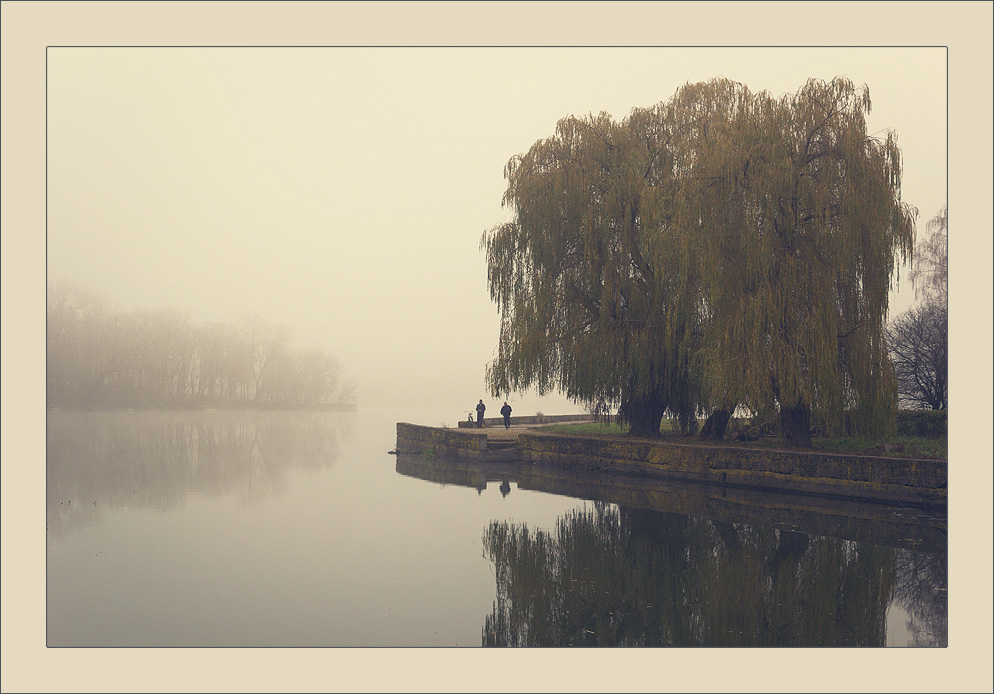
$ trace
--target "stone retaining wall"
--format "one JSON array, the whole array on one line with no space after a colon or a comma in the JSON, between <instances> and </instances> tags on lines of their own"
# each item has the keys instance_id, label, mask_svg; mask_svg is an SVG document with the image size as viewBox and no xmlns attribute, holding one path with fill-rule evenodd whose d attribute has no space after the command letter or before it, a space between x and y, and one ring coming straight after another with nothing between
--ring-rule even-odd
<instances>
[{"instance_id":1,"label":"stone retaining wall","mask_svg":"<svg viewBox=\"0 0 994 694\"><path fill-rule=\"evenodd\" d=\"M516 446L499 450L489 450L486 432L430 427L405 423L397 423L397 452L402 453L415 453L448 458L463 458L481 461L495 462L519 459L519 454Z\"/></svg>"},{"instance_id":2,"label":"stone retaining wall","mask_svg":"<svg viewBox=\"0 0 994 694\"><path fill-rule=\"evenodd\" d=\"M947 461L819 453L797 451L656 443L644 440L620 440L523 431L518 438L520 459L534 464L581 470L617 472L659 476L688 481L776 490L837 495L860 499L921 503L945 503L947 488Z\"/></svg>"},{"instance_id":3,"label":"stone retaining wall","mask_svg":"<svg viewBox=\"0 0 994 694\"><path fill-rule=\"evenodd\" d=\"M423 426L405 423L397 423L397 452L423 453L429 451L437 455L449 457L472 457L487 450L487 437L485 433L463 432L450 429Z\"/></svg>"}]
</instances>

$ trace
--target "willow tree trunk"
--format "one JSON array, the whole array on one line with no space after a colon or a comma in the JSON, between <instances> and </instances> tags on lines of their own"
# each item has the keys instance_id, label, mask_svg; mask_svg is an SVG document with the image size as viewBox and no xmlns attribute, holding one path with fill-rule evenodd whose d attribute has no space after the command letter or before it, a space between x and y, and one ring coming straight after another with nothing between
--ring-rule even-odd
<instances>
[{"instance_id":1,"label":"willow tree trunk","mask_svg":"<svg viewBox=\"0 0 994 694\"><path fill-rule=\"evenodd\" d=\"M630 425L629 435L641 437L659 437L661 421L666 409L666 405L661 398L651 396L643 398L629 400L622 404L622 419Z\"/></svg>"},{"instance_id":2,"label":"willow tree trunk","mask_svg":"<svg viewBox=\"0 0 994 694\"><path fill-rule=\"evenodd\" d=\"M810 448L812 444L811 440L810 407L804 404L793 407L781 407L780 413L782 438L785 448Z\"/></svg>"},{"instance_id":3,"label":"willow tree trunk","mask_svg":"<svg viewBox=\"0 0 994 694\"><path fill-rule=\"evenodd\" d=\"M700 436L703 439L708 439L714 441L722 441L732 414L732 410L723 408L714 411L709 415L701 429Z\"/></svg>"},{"instance_id":4,"label":"willow tree trunk","mask_svg":"<svg viewBox=\"0 0 994 694\"><path fill-rule=\"evenodd\" d=\"M811 541L807 534L791 531L781 531L779 535L777 549L766 563L766 568L775 582L782 564L788 560L796 564L808 550Z\"/></svg>"}]
</instances>

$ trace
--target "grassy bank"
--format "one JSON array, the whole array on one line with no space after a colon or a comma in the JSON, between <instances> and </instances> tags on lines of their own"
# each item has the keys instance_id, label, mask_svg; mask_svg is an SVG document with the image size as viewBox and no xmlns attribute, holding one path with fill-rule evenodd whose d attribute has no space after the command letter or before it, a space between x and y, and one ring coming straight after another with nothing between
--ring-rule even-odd
<instances>
[{"instance_id":1,"label":"grassy bank","mask_svg":"<svg viewBox=\"0 0 994 694\"><path fill-rule=\"evenodd\" d=\"M860 437L814 438L812 442L814 451L830 453L875 455L891 457L906 457L947 459L947 437L931 438L908 436L897 436L884 443L875 443ZM629 427L620 424L578 423L549 425L542 427L542 431L567 434L598 436L627 436ZM703 440L697 435L681 435L677 420L663 419L661 426L661 441L691 445L716 445L708 440ZM764 437L755 441L740 441L727 437L720 445L753 449L782 449L782 443L779 437Z\"/></svg>"}]
</instances>

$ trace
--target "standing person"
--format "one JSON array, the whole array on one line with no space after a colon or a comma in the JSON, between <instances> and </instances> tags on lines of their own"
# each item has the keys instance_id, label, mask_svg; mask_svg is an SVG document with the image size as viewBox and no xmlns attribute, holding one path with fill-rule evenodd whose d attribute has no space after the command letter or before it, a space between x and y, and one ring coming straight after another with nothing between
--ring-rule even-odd
<instances>
[{"instance_id":1,"label":"standing person","mask_svg":"<svg viewBox=\"0 0 994 694\"><path fill-rule=\"evenodd\" d=\"M508 429L510 425L510 417L512 409L505 400L503 407L499 410L504 419L505 429Z\"/></svg>"},{"instance_id":2,"label":"standing person","mask_svg":"<svg viewBox=\"0 0 994 694\"><path fill-rule=\"evenodd\" d=\"M486 407L481 399L476 407L477 417L477 428L481 428L483 425L484 414Z\"/></svg>"}]
</instances>

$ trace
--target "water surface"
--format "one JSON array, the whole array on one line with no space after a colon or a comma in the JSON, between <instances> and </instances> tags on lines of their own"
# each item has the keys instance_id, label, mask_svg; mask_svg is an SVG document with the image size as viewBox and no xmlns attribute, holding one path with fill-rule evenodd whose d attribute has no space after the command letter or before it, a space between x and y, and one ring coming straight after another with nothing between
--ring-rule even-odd
<instances>
[{"instance_id":1,"label":"water surface","mask_svg":"<svg viewBox=\"0 0 994 694\"><path fill-rule=\"evenodd\" d=\"M278 412L49 412L47 439L47 637L49 646L567 646L871 646L946 645L946 550L945 521L914 510L796 499L622 480L609 481L548 471L526 472L392 454L397 420L436 426L446 421L444 413L367 410L356 413Z\"/></svg>"}]
</instances>

